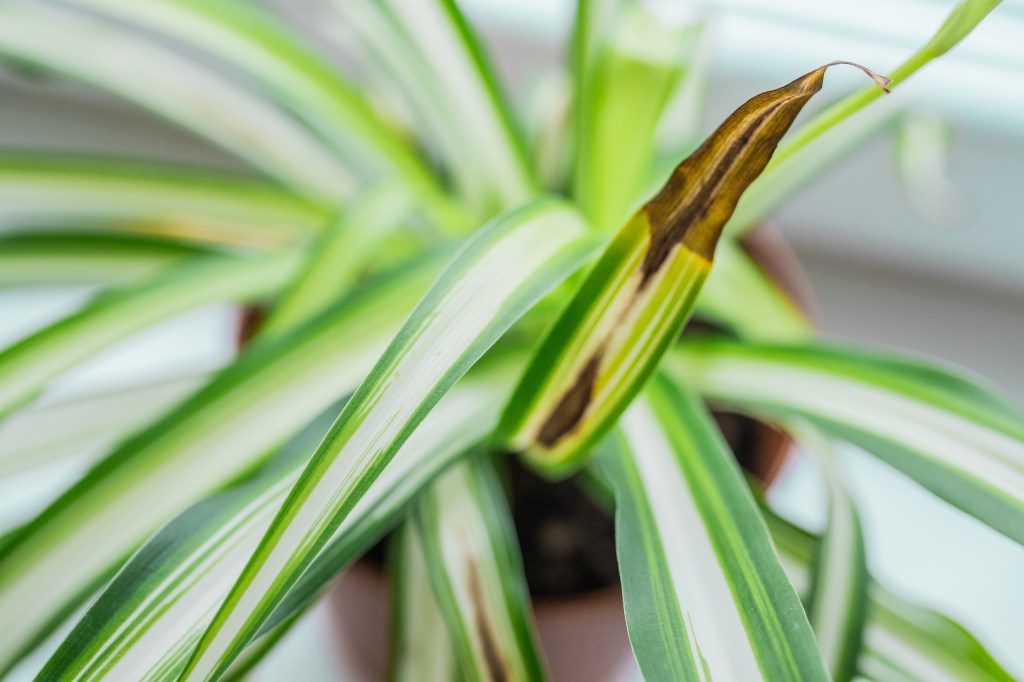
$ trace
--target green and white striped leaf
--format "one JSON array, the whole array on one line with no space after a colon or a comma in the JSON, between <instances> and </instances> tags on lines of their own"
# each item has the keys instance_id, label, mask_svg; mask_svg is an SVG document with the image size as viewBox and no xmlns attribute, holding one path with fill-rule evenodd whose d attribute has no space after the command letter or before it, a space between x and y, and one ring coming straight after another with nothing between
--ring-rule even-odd
<instances>
[{"instance_id":1,"label":"green and white striped leaf","mask_svg":"<svg viewBox=\"0 0 1024 682\"><path fill-rule=\"evenodd\" d=\"M451 638L433 591L421 542L411 522L399 527L389 541L389 568L393 587L391 639L390 681L395 682L448 682L458 678L458 669Z\"/></svg>"},{"instance_id":2,"label":"green and white striped leaf","mask_svg":"<svg viewBox=\"0 0 1024 682\"><path fill-rule=\"evenodd\" d=\"M665 107L686 70L685 61L702 29L698 25L678 26L662 23L642 4L630 4L620 10L595 58L589 80L580 86L588 91L581 95L588 108L577 117L580 126L573 181L573 194L583 213L597 229L607 232L621 226L641 201L643 192L648 189L655 133Z\"/></svg>"},{"instance_id":3,"label":"green and white striped leaf","mask_svg":"<svg viewBox=\"0 0 1024 682\"><path fill-rule=\"evenodd\" d=\"M809 426L800 423L796 428L789 429L811 453L824 473L828 492L828 508L827 525L821 537L813 566L811 590L807 603L808 616L828 671L835 682L848 682L856 675L858 657L862 649L864 626L868 604L869 578L864 540L856 508L846 489L835 451L829 442Z\"/></svg>"},{"instance_id":4,"label":"green and white striped leaf","mask_svg":"<svg viewBox=\"0 0 1024 682\"><path fill-rule=\"evenodd\" d=\"M978 640L959 624L937 612L912 603L890 592L874 581L870 581L863 648L858 659L859 675L875 682L1011 682L1015 679L991 655ZM792 581L806 597L810 594L812 566L820 539L766 510L765 517L786 571Z\"/></svg>"},{"instance_id":5,"label":"green and white striped leaf","mask_svg":"<svg viewBox=\"0 0 1024 682\"><path fill-rule=\"evenodd\" d=\"M328 433L207 633L185 674L185 679L212 679L221 674L257 632L320 549L433 404L502 334L546 293L580 266L596 247L579 215L563 202L544 197L494 219L471 240L426 295Z\"/></svg>"},{"instance_id":6,"label":"green and white striped leaf","mask_svg":"<svg viewBox=\"0 0 1024 682\"><path fill-rule=\"evenodd\" d=\"M181 672L202 633L255 550L313 450L337 413L331 407L279 452L272 463L253 480L234 487L190 508L153 537L129 560L61 646L42 673L44 679L75 680L121 679L172 680ZM392 463L373 484L265 630L269 631L301 613L347 563L364 551L399 519L408 501L453 460L487 435L513 379L507 362L499 362L465 377L431 412L396 455Z\"/></svg>"},{"instance_id":7,"label":"green and white striped leaf","mask_svg":"<svg viewBox=\"0 0 1024 682\"><path fill-rule=\"evenodd\" d=\"M828 680L809 624L796 592L784 574L756 504L731 453L702 404L659 375L625 413L609 447L599 454L599 461L615 489L617 546L629 636L645 680Z\"/></svg>"},{"instance_id":8,"label":"green and white striped leaf","mask_svg":"<svg viewBox=\"0 0 1024 682\"><path fill-rule=\"evenodd\" d=\"M0 550L0 630L8 635L0 640L0 669L5 669L53 623L87 597L89 592L152 532L192 504L253 468L267 453L360 383L437 271L436 257L418 266L406 266L400 275L378 280L370 290L353 295L307 325L273 343L252 345L250 351L177 409L123 443L46 510L11 537Z\"/></svg>"},{"instance_id":9,"label":"green and white striped leaf","mask_svg":"<svg viewBox=\"0 0 1024 682\"><path fill-rule=\"evenodd\" d=\"M198 255L202 252L199 248L170 240L145 237L94 233L27 233L0 234L0 287L83 285L121 285L153 276L190 256Z\"/></svg>"},{"instance_id":10,"label":"green and white striped leaf","mask_svg":"<svg viewBox=\"0 0 1024 682\"><path fill-rule=\"evenodd\" d=\"M524 202L535 190L523 144L500 86L473 32L454 0L335 0L334 4L345 21L352 25L378 61L383 64L424 124L422 138L435 143L462 196L485 215Z\"/></svg>"},{"instance_id":11,"label":"green and white striped leaf","mask_svg":"<svg viewBox=\"0 0 1024 682\"><path fill-rule=\"evenodd\" d=\"M266 13L257 4L236 0L222 0L212 3L201 0L155 0L127 3L116 0L71 0L75 5L101 10L182 42L190 49L211 54L237 70L305 123L353 169L365 177L396 171L409 188L415 190L439 218L445 215L437 179L400 132L388 125L387 119L374 110L357 85L347 80L336 66L307 48L303 37L291 34L279 19Z\"/></svg>"},{"instance_id":12,"label":"green and white striped leaf","mask_svg":"<svg viewBox=\"0 0 1024 682\"><path fill-rule=\"evenodd\" d=\"M546 677L532 622L529 599L513 522L493 464L483 454L465 459L451 468L421 496L415 514L417 535L422 543L427 569L436 600L446 623L462 677L472 680L542 680Z\"/></svg>"},{"instance_id":13,"label":"green and white striped leaf","mask_svg":"<svg viewBox=\"0 0 1024 682\"><path fill-rule=\"evenodd\" d=\"M291 187L333 204L354 188L352 173L299 123L270 102L186 56L115 23L38 2L12 0L0 6L0 55L73 78L117 95L210 140Z\"/></svg>"},{"instance_id":14,"label":"green and white striped leaf","mask_svg":"<svg viewBox=\"0 0 1024 682\"><path fill-rule=\"evenodd\" d=\"M88 229L156 235L183 241L225 243L267 247L287 243L319 229L327 220L328 210L268 182L224 173L215 174L170 167L79 157L0 156L0 212L6 223L22 224L37 229L39 225L56 224L61 231L81 225Z\"/></svg>"},{"instance_id":15,"label":"green and white striped leaf","mask_svg":"<svg viewBox=\"0 0 1024 682\"><path fill-rule=\"evenodd\" d=\"M0 416L31 399L59 374L112 345L156 323L192 309L211 303L249 301L274 292L292 277L301 263L301 256L295 249L270 255L244 258L231 256L198 256L146 282L104 292L82 309L36 332L0 352Z\"/></svg>"},{"instance_id":16,"label":"green and white striped leaf","mask_svg":"<svg viewBox=\"0 0 1024 682\"><path fill-rule=\"evenodd\" d=\"M988 389L945 371L925 364L846 348L809 345L780 346L740 344L721 339L682 345L670 364L677 376L712 401L780 420L794 417L806 419L833 436L853 442L892 465L940 497L1017 542L1024 543L1024 418L1021 411Z\"/></svg>"}]
</instances>

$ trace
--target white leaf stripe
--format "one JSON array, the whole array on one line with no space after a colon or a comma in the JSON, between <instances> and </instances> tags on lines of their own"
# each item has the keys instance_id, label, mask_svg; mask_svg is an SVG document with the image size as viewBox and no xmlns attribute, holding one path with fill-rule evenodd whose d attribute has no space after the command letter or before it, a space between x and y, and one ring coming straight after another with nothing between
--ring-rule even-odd
<instances>
[{"instance_id":1,"label":"white leaf stripe","mask_svg":"<svg viewBox=\"0 0 1024 682\"><path fill-rule=\"evenodd\" d=\"M149 541L125 566L61 646L42 673L46 679L156 679L180 673L199 638L269 526L309 454L329 423L320 418L287 445L272 468L250 483L237 486L189 509ZM392 525L408 501L458 455L488 434L496 420L496 411L509 390L511 375L505 363L468 375L435 408L397 454L391 466L376 480L268 626L273 627L302 611L337 572Z\"/></svg>"},{"instance_id":2,"label":"white leaf stripe","mask_svg":"<svg viewBox=\"0 0 1024 682\"><path fill-rule=\"evenodd\" d=\"M280 253L254 258L206 255L197 256L143 284L131 285L102 293L83 309L48 326L0 352L0 416L32 398L52 379L69 368L135 333L172 316L213 302L250 300L274 291L285 284L298 269L302 257L295 249Z\"/></svg>"},{"instance_id":3,"label":"white leaf stripe","mask_svg":"<svg viewBox=\"0 0 1024 682\"><path fill-rule=\"evenodd\" d=\"M0 640L0 669L11 663L45 628L46 624L86 597L86 589L107 574L151 532L193 503L252 467L272 448L359 383L436 271L436 258L405 266L401 274L378 280L371 290L348 297L321 317L278 342L252 348L246 356L226 370L200 392L147 429L124 442L71 489L0 547L0 630L9 634Z\"/></svg>"},{"instance_id":4,"label":"white leaf stripe","mask_svg":"<svg viewBox=\"0 0 1024 682\"><path fill-rule=\"evenodd\" d=\"M187 679L207 679L218 676L254 635L372 481L378 476L399 446L442 394L523 314L552 287L577 268L596 246L586 235L586 227L578 215L565 203L544 197L493 220L471 240L421 302L321 444L260 547L206 635L186 673Z\"/></svg>"},{"instance_id":5,"label":"white leaf stripe","mask_svg":"<svg viewBox=\"0 0 1024 682\"><path fill-rule=\"evenodd\" d=\"M820 542L814 565L811 593L808 603L808 614L822 654L833 680L843 682L852 679L856 671L857 657L862 648L862 639L868 600L868 573L864 540L856 508L847 491L835 450L830 443L810 426L800 423L794 428L791 424L787 431L795 434L816 460L824 474L828 491L828 522Z\"/></svg>"},{"instance_id":6,"label":"white leaf stripe","mask_svg":"<svg viewBox=\"0 0 1024 682\"><path fill-rule=\"evenodd\" d=\"M652 555L668 569L650 573L648 580L668 580L670 585L644 585L645 567L639 552L619 556L627 606L631 641L647 679L827 679L808 622L794 590L785 578L759 514L735 462L701 406L660 376L649 386L643 398L633 403L621 422L623 448L613 448L601 457L619 457L619 471L633 469L638 479L633 487L624 483L629 477L615 478L617 504L635 507L632 518L645 517L650 521L639 528L618 528L619 537L647 532ZM675 594L678 601L671 629L653 619L650 594ZM652 638L647 627L685 633L684 641L667 641L669 637ZM669 658L686 671L682 678L660 666Z\"/></svg>"},{"instance_id":7,"label":"white leaf stripe","mask_svg":"<svg viewBox=\"0 0 1024 682\"><path fill-rule=\"evenodd\" d=\"M449 682L458 677L458 670L453 652L452 643L431 586L421 543L414 530L413 523L401 524L389 541L389 569L394 589L392 608L390 682Z\"/></svg>"},{"instance_id":8,"label":"white leaf stripe","mask_svg":"<svg viewBox=\"0 0 1024 682\"><path fill-rule=\"evenodd\" d=\"M915 363L886 359L848 349L831 349L820 346L742 346L722 340L687 345L675 356L674 371L709 398L783 419L789 416L803 417L840 437L863 446L947 500L1016 541L1024 543L1024 419L1004 400L956 377Z\"/></svg>"},{"instance_id":9,"label":"white leaf stripe","mask_svg":"<svg viewBox=\"0 0 1024 682\"><path fill-rule=\"evenodd\" d=\"M459 669L468 679L491 680L544 680L545 674L530 616L529 599L511 517L493 465L483 454L461 461L442 476L421 498L415 512L415 527L424 552L428 574L460 664Z\"/></svg>"}]
</instances>

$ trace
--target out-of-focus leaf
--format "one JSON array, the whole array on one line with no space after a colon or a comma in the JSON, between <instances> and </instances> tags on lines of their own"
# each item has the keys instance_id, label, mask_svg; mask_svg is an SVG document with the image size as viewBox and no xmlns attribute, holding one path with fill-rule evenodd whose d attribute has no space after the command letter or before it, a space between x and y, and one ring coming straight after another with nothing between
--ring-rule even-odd
<instances>
[{"instance_id":1,"label":"out-of-focus leaf","mask_svg":"<svg viewBox=\"0 0 1024 682\"><path fill-rule=\"evenodd\" d=\"M492 463L479 455L459 462L435 482L421 497L415 512L417 534L422 544L428 573L439 608L446 622L461 674L468 679L541 681L546 677L532 622L529 599L513 521Z\"/></svg>"},{"instance_id":2,"label":"out-of-focus leaf","mask_svg":"<svg viewBox=\"0 0 1024 682\"><path fill-rule=\"evenodd\" d=\"M808 344L782 346L742 344L722 339L683 344L670 363L670 370L711 401L776 419L804 418L835 437L855 443L903 472L942 498L1017 542L1024 543L1024 413L997 394L950 372L916 362L845 348Z\"/></svg>"}]
</instances>

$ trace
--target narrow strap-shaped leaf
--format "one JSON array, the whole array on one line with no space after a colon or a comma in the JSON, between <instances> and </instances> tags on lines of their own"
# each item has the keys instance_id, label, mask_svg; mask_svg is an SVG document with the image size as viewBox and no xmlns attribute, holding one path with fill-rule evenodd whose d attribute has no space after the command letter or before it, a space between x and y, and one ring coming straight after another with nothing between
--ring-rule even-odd
<instances>
[{"instance_id":1,"label":"narrow strap-shaped leaf","mask_svg":"<svg viewBox=\"0 0 1024 682\"><path fill-rule=\"evenodd\" d=\"M200 248L165 239L101 233L44 233L26 232L0 236L0 287L44 285L118 285L152 276L189 256L197 255L203 252Z\"/></svg>"},{"instance_id":2,"label":"narrow strap-shaped leaf","mask_svg":"<svg viewBox=\"0 0 1024 682\"><path fill-rule=\"evenodd\" d=\"M82 309L32 334L0 352L0 415L30 399L52 379L69 368L137 332L173 316L210 303L249 301L274 292L289 280L302 261L295 249L265 256L246 257L203 255L195 257L143 284L127 286L103 292Z\"/></svg>"},{"instance_id":3,"label":"narrow strap-shaped leaf","mask_svg":"<svg viewBox=\"0 0 1024 682\"><path fill-rule=\"evenodd\" d=\"M688 318L708 272L719 235L744 190L763 169L775 147L806 102L822 87L826 65L774 90L756 96L737 109L689 158L679 165L663 189L622 227L540 346L504 416L498 439L525 454L527 461L548 475L558 475L576 464L614 422L648 378Z\"/></svg>"},{"instance_id":4,"label":"narrow strap-shaped leaf","mask_svg":"<svg viewBox=\"0 0 1024 682\"><path fill-rule=\"evenodd\" d=\"M0 670L5 668L57 620L85 598L90 590L160 525L257 464L266 453L360 383L438 269L436 257L418 265L406 266L401 274L377 281L371 290L353 295L319 318L276 343L259 344L190 399L146 429L127 440L75 485L0 547L0 631L7 633L0 641Z\"/></svg>"},{"instance_id":5,"label":"narrow strap-shaped leaf","mask_svg":"<svg viewBox=\"0 0 1024 682\"><path fill-rule=\"evenodd\" d=\"M0 9L0 54L80 80L113 93L206 138L290 186L327 201L334 202L354 187L350 171L299 123L271 103L229 79L171 49L115 23L37 2L6 2Z\"/></svg>"},{"instance_id":6,"label":"narrow strap-shaped leaf","mask_svg":"<svg viewBox=\"0 0 1024 682\"><path fill-rule=\"evenodd\" d=\"M93 229L158 235L181 240L262 246L286 243L318 229L327 218L327 210L272 183L225 173L214 174L179 168L87 157L3 155L0 159L0 209L6 222L37 227L53 223L65 230L80 225Z\"/></svg>"},{"instance_id":7,"label":"narrow strap-shaped leaf","mask_svg":"<svg viewBox=\"0 0 1024 682\"><path fill-rule=\"evenodd\" d=\"M427 128L423 137L435 143L463 197L486 214L521 203L532 194L534 187L524 149L504 96L476 38L454 0L335 0L335 5L401 88Z\"/></svg>"},{"instance_id":8,"label":"narrow strap-shaped leaf","mask_svg":"<svg viewBox=\"0 0 1024 682\"><path fill-rule=\"evenodd\" d=\"M469 680L542 680L546 677L530 614L529 598L511 514L492 463L481 455L465 459L450 469L422 495L415 514L417 531L425 554L427 571L454 647L462 676Z\"/></svg>"},{"instance_id":9,"label":"narrow strap-shaped leaf","mask_svg":"<svg viewBox=\"0 0 1024 682\"><path fill-rule=\"evenodd\" d=\"M828 680L814 638L796 592L784 574L757 507L733 457L707 412L699 402L659 375L625 413L609 447L598 457L616 491L617 546L628 630L633 648L645 680Z\"/></svg>"},{"instance_id":10,"label":"narrow strap-shaped leaf","mask_svg":"<svg viewBox=\"0 0 1024 682\"><path fill-rule=\"evenodd\" d=\"M584 214L599 230L610 231L622 225L647 186L656 130L665 106L685 71L685 57L695 44L701 28L696 25L676 26L660 23L650 10L638 3L624 8L616 19L605 43L600 46L589 79L580 86L589 91L581 95L589 107L577 119L582 128L579 132L574 174L574 196Z\"/></svg>"},{"instance_id":11,"label":"narrow strap-shaped leaf","mask_svg":"<svg viewBox=\"0 0 1024 682\"><path fill-rule=\"evenodd\" d=\"M579 267L595 246L578 214L562 202L544 198L500 216L478 232L429 291L339 417L310 462L260 546L206 634L184 676L188 679L209 679L218 677L258 631L365 491L434 403L492 344L544 294Z\"/></svg>"},{"instance_id":12,"label":"narrow strap-shaped leaf","mask_svg":"<svg viewBox=\"0 0 1024 682\"><path fill-rule=\"evenodd\" d=\"M1010 682L1014 679L972 634L960 625L944 615L905 600L870 580L863 648L857 661L860 675L876 682ZM803 592L809 597L812 566L819 538L767 511L765 517L786 571L794 585L804 586Z\"/></svg>"},{"instance_id":13,"label":"narrow strap-shaped leaf","mask_svg":"<svg viewBox=\"0 0 1024 682\"><path fill-rule=\"evenodd\" d=\"M363 175L377 175L390 170L396 171L409 189L417 190L428 209L444 210L436 177L400 132L390 126L386 117L379 116L357 86L344 77L338 67L306 47L302 38L289 32L283 22L261 10L259 6L243 0L222 0L212 3L201 0L151 0L135 3L124 3L119 0L71 0L76 5L104 10L122 19L128 19L158 33L171 36L197 51L211 53L244 74L317 132L319 137ZM435 212L440 219L446 212Z\"/></svg>"},{"instance_id":14,"label":"narrow strap-shaped leaf","mask_svg":"<svg viewBox=\"0 0 1024 682\"><path fill-rule=\"evenodd\" d=\"M83 309L23 339L0 353L0 416L30 399L51 380L67 369L137 332L173 316L209 303L247 301L271 293L285 284L298 269L302 257L294 249L253 259L229 256L199 256L141 285L134 285L102 293Z\"/></svg>"},{"instance_id":15,"label":"narrow strap-shaped leaf","mask_svg":"<svg viewBox=\"0 0 1024 682\"><path fill-rule=\"evenodd\" d=\"M268 528L307 459L336 413L330 408L275 455L275 462L255 479L199 503L175 519L151 539L129 560L69 635L41 673L45 680L174 679L182 670L195 645ZM368 491L303 580L303 585L267 631L297 616L347 563L364 551L396 522L407 502L447 465L486 435L495 422L496 409L508 391L512 379L506 363L467 376L436 407L399 451L392 463Z\"/></svg>"},{"instance_id":16,"label":"narrow strap-shaped leaf","mask_svg":"<svg viewBox=\"0 0 1024 682\"><path fill-rule=\"evenodd\" d=\"M1019 679L1006 670L985 648L978 639L958 623L940 613L911 603L875 585L873 591L873 598L869 606L870 620L865 633L865 649L859 661L861 675L876 682L905 682L912 679L921 682L1010 682Z\"/></svg>"},{"instance_id":17,"label":"narrow strap-shaped leaf","mask_svg":"<svg viewBox=\"0 0 1024 682\"><path fill-rule=\"evenodd\" d=\"M878 456L942 498L1017 542L1024 543L1024 417L1022 411L991 391L948 372L920 363L843 348L809 345L778 346L739 344L720 339L682 346L672 365L679 376L711 400L779 419L794 417L807 419L834 436L851 441Z\"/></svg>"},{"instance_id":18,"label":"narrow strap-shaped leaf","mask_svg":"<svg viewBox=\"0 0 1024 682\"><path fill-rule=\"evenodd\" d=\"M848 682L857 674L857 661L861 650L867 609L869 580L864 540L856 508L846 489L835 453L829 442L810 427L799 425L794 431L806 449L810 450L824 473L828 491L828 509L827 524L819 542L813 569L811 589L807 607L808 615L822 655L832 679L837 682Z\"/></svg>"},{"instance_id":19,"label":"narrow strap-shaped leaf","mask_svg":"<svg viewBox=\"0 0 1024 682\"><path fill-rule=\"evenodd\" d=\"M867 116L860 122L851 119L880 96L878 89L868 87L854 93L817 114L807 125L801 127L780 150L764 173L763 187L752 186L749 197L737 207L735 218L727 228L731 234L738 235L754 227L793 192L818 173L836 157L835 150L842 155L891 118L885 110ZM960 0L940 27L925 45L889 73L892 86L898 86L924 66L947 52L968 35L1002 0Z\"/></svg>"},{"instance_id":20,"label":"narrow strap-shaped leaf","mask_svg":"<svg viewBox=\"0 0 1024 682\"><path fill-rule=\"evenodd\" d=\"M151 421L202 386L208 377L198 374L72 397L22 411L0 424L0 477L70 459L87 462L107 452L116 441Z\"/></svg>"},{"instance_id":21,"label":"narrow strap-shaped leaf","mask_svg":"<svg viewBox=\"0 0 1024 682\"><path fill-rule=\"evenodd\" d=\"M311 247L309 256L298 277L294 279L284 292L260 331L261 337L276 336L327 308L350 288L367 264L367 260L384 239L398 226L402 218L411 208L409 193L400 186L385 185L364 194L341 212Z\"/></svg>"},{"instance_id":22,"label":"narrow strap-shaped leaf","mask_svg":"<svg viewBox=\"0 0 1024 682\"><path fill-rule=\"evenodd\" d=\"M391 654L389 679L393 682L450 682L459 676L451 638L431 586L421 541L411 523L405 523L395 532L389 542L389 566L393 588L391 616Z\"/></svg>"}]
</instances>

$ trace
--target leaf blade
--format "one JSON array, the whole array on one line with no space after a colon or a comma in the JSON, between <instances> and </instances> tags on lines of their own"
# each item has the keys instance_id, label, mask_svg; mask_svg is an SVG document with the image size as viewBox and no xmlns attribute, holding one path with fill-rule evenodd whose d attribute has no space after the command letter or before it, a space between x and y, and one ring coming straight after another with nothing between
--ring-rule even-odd
<instances>
[{"instance_id":1,"label":"leaf blade","mask_svg":"<svg viewBox=\"0 0 1024 682\"><path fill-rule=\"evenodd\" d=\"M701 405L660 376L625 414L617 447L601 454L616 490L617 505L625 505L632 513L617 518L618 530L619 553L630 638L646 680L710 679L827 679L810 627L795 592L783 572L753 499L731 454Z\"/></svg>"}]
</instances>

